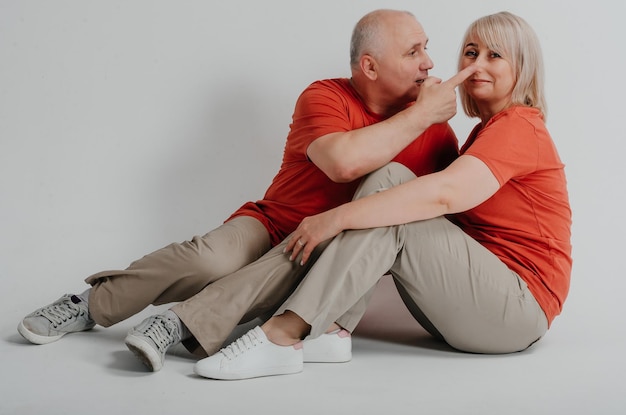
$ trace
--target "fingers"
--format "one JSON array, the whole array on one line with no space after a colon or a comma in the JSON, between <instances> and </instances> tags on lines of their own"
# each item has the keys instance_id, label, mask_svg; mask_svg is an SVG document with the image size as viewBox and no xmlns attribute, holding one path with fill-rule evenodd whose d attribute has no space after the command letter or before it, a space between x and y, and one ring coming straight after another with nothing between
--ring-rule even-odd
<instances>
[{"instance_id":1,"label":"fingers","mask_svg":"<svg viewBox=\"0 0 626 415\"><path fill-rule=\"evenodd\" d=\"M295 242L299 240L299 239L292 236L287 242L287 243L284 249L283 248L283 253L286 253L291 252L289 259L289 260L293 260L293 256L295 258L294 251L299 251L301 248L301 246Z\"/></svg>"},{"instance_id":2,"label":"fingers","mask_svg":"<svg viewBox=\"0 0 626 415\"><path fill-rule=\"evenodd\" d=\"M303 240L299 238L298 238L293 246L293 249L291 254L289 258L290 261L294 261L302 251L303 255L303 258L301 258L300 265L303 265L305 261L304 260L304 254L306 249L305 247L306 243L301 241Z\"/></svg>"},{"instance_id":3,"label":"fingers","mask_svg":"<svg viewBox=\"0 0 626 415\"><path fill-rule=\"evenodd\" d=\"M294 261L302 252L302 257L300 261L300 265L304 264L308 258L310 254L310 252L307 253L306 242L303 242L302 239L294 235L292 235L288 242L283 251L285 253L290 252L289 260Z\"/></svg>"},{"instance_id":4,"label":"fingers","mask_svg":"<svg viewBox=\"0 0 626 415\"><path fill-rule=\"evenodd\" d=\"M300 263L299 261L300 266L303 266L308 260L312 252L312 249L308 248L303 248Z\"/></svg>"},{"instance_id":5,"label":"fingers","mask_svg":"<svg viewBox=\"0 0 626 415\"><path fill-rule=\"evenodd\" d=\"M292 234L283 250L283 253L289 253L289 261L296 261L299 257L299 265L302 266L306 263L319 243L315 240L304 242L304 238Z\"/></svg>"},{"instance_id":6,"label":"fingers","mask_svg":"<svg viewBox=\"0 0 626 415\"><path fill-rule=\"evenodd\" d=\"M439 78L430 76L426 78L423 83L424 86L429 86L439 84L443 81Z\"/></svg>"},{"instance_id":7,"label":"fingers","mask_svg":"<svg viewBox=\"0 0 626 415\"><path fill-rule=\"evenodd\" d=\"M454 88L462 83L469 77L475 73L477 69L473 64L463 69L442 84L450 85L453 89Z\"/></svg>"}]
</instances>

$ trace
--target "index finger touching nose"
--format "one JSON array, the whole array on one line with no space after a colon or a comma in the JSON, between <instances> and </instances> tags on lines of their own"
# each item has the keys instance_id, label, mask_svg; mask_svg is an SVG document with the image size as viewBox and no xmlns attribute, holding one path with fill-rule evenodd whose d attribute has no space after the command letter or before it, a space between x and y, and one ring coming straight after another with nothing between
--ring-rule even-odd
<instances>
[{"instance_id":1,"label":"index finger touching nose","mask_svg":"<svg viewBox=\"0 0 626 415\"><path fill-rule=\"evenodd\" d=\"M443 83L450 85L454 88L462 83L469 77L475 73L477 69L473 64L463 69Z\"/></svg>"}]
</instances>

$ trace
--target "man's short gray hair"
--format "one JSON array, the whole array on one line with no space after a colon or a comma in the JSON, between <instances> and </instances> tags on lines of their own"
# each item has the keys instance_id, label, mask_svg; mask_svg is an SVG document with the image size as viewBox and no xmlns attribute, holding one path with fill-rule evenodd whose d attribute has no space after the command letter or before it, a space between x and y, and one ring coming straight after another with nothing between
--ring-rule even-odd
<instances>
[{"instance_id":1,"label":"man's short gray hair","mask_svg":"<svg viewBox=\"0 0 626 415\"><path fill-rule=\"evenodd\" d=\"M380 50L382 46L383 37L380 32L382 27L380 18L383 14L396 13L403 13L415 17L411 12L386 9L380 9L369 13L364 16L358 21L353 30L350 46L350 63L351 67L358 66L361 56L365 54L370 54L375 57Z\"/></svg>"}]
</instances>

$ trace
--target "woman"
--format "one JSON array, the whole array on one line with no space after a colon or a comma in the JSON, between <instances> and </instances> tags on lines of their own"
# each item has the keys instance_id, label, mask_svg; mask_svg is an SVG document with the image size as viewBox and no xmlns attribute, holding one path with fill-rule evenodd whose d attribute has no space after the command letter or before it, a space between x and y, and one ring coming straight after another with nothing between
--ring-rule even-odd
<instances>
[{"instance_id":1,"label":"woman","mask_svg":"<svg viewBox=\"0 0 626 415\"><path fill-rule=\"evenodd\" d=\"M390 272L408 309L428 331L458 350L479 353L508 353L524 350L542 337L562 308L568 292L572 261L570 238L571 217L564 168L544 123L543 65L539 43L533 29L522 19L505 11L477 20L467 29L460 52L459 69L474 65L476 70L459 88L466 115L481 118L461 150L461 155L446 170L418 178L401 166L393 163L369 176L357 194L358 199L327 212L303 220L287 246L292 256L306 262L315 245L337 235L300 285L275 316L218 353L197 363L196 372L204 377L231 379L302 371L300 338L320 336L333 323L351 332L364 312L364 299L383 273Z\"/></svg>"}]
</instances>

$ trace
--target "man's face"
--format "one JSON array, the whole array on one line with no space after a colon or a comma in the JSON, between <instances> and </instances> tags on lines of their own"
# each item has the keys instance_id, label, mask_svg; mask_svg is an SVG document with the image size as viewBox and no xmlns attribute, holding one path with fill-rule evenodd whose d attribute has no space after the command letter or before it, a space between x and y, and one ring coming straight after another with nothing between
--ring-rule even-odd
<instances>
[{"instance_id":1,"label":"man's face","mask_svg":"<svg viewBox=\"0 0 626 415\"><path fill-rule=\"evenodd\" d=\"M386 20L385 34L378 60L378 82L383 92L388 98L390 102L396 102L396 105L405 105L416 100L419 93L421 84L428 75L428 71L433 68L433 63L426 51L428 39L421 25L411 16L402 14L391 16Z\"/></svg>"}]
</instances>

